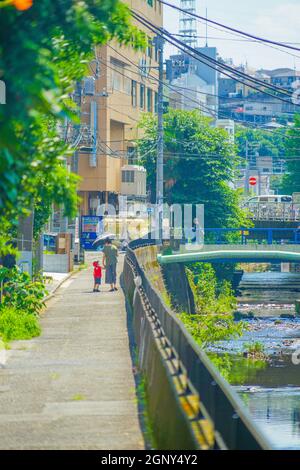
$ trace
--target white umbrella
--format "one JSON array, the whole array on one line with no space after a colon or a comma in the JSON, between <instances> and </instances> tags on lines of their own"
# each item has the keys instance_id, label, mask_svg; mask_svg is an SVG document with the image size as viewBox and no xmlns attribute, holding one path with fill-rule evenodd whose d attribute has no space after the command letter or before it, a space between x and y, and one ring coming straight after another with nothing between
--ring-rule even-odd
<instances>
[{"instance_id":1,"label":"white umbrella","mask_svg":"<svg viewBox=\"0 0 300 470\"><path fill-rule=\"evenodd\" d=\"M104 233L100 235L99 235L95 241L94 240L93 245L97 244L106 243L104 242L108 239L110 240L114 240L116 239L116 235L112 233Z\"/></svg>"}]
</instances>

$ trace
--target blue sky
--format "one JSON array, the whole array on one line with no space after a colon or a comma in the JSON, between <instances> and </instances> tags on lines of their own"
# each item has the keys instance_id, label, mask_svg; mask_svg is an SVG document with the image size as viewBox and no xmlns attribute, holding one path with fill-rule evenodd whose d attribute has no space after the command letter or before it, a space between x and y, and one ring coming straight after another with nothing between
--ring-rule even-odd
<instances>
[{"instance_id":1,"label":"blue sky","mask_svg":"<svg viewBox=\"0 0 300 470\"><path fill-rule=\"evenodd\" d=\"M300 47L300 0L245 0L237 2L237 0L197 0L197 12L204 17L206 8L208 8L208 17L212 19L259 36L278 41L299 43L295 47ZM286 67L294 68L295 64L300 71L300 51L290 51L295 57L272 48L249 42L233 41L227 39L238 39L236 36L224 33L218 30L208 28L209 44L218 48L220 54L227 58L232 57L237 64L248 62L249 66L269 68ZM166 29L174 33L178 31L178 13L165 5L164 16L164 24ZM205 25L198 23L198 35L205 36ZM180 5L180 0L168 0L171 4ZM167 46L166 51L167 55L175 50ZM204 45L204 39L199 39L199 45Z\"/></svg>"}]
</instances>

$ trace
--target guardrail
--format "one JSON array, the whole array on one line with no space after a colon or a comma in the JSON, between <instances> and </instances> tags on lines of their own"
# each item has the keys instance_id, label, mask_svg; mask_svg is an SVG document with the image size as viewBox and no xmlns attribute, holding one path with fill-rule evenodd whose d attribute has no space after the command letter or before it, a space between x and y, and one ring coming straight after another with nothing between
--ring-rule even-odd
<instances>
[{"instance_id":1,"label":"guardrail","mask_svg":"<svg viewBox=\"0 0 300 470\"><path fill-rule=\"evenodd\" d=\"M283 221L288 222L295 221L300 222L300 204L277 203L259 202L261 203L249 204L248 208L251 214L251 219L259 221Z\"/></svg>"},{"instance_id":2,"label":"guardrail","mask_svg":"<svg viewBox=\"0 0 300 470\"><path fill-rule=\"evenodd\" d=\"M140 317L137 321L138 334L141 335L147 318L155 327L154 337L161 340L160 352L165 361L173 359L173 366L168 369L173 379L181 378L181 383L186 383L184 394L186 401L190 397L192 402L199 402L198 412L189 417L188 424L190 432L195 437L188 442L196 442L194 448L212 448L240 450L271 449L271 445L267 438L259 429L250 416L241 400L232 388L222 377L203 350L197 344L176 315L162 300L160 293L156 291L139 263L135 250L154 243L144 240L131 242L128 248L125 260L124 275L125 288L132 301L133 309L137 308ZM213 431L213 444L206 439L201 424L203 420L207 423L212 423ZM139 337L137 342L143 357L149 341L148 335L146 339ZM174 429L168 429L166 421L162 419L163 423L156 423L156 429L163 428L164 433L174 435ZM155 383L155 371L152 367L150 382L148 391L150 395L156 391L151 388L151 383ZM200 426L195 434L195 426L197 422ZM175 429L179 437L182 429ZM141 304L146 314L141 313ZM181 448L177 440L177 448ZM140 279L140 283L133 280ZM169 439L168 444L173 445ZM161 418L156 415L156 420ZM181 403L179 399L177 406Z\"/></svg>"},{"instance_id":3,"label":"guardrail","mask_svg":"<svg viewBox=\"0 0 300 470\"><path fill-rule=\"evenodd\" d=\"M283 244L300 244L300 228L269 228L205 228L204 234L205 236L205 244L232 244L232 243L245 245L258 243L270 245L274 244L278 245ZM234 242L232 239L234 236Z\"/></svg>"}]
</instances>

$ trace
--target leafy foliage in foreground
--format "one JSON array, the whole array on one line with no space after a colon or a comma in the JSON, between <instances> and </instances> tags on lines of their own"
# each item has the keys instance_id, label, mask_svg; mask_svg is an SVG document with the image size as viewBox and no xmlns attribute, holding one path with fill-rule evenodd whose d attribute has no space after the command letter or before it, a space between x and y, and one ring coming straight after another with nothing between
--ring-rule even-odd
<instances>
[{"instance_id":1,"label":"leafy foliage in foreground","mask_svg":"<svg viewBox=\"0 0 300 470\"><path fill-rule=\"evenodd\" d=\"M65 205L66 215L74 216L77 206L76 190L77 179L69 172L64 160L71 152L58 136L58 124L68 118L76 120L76 114L70 105L69 95L73 92L76 81L80 81L87 73L89 62L93 55L94 47L115 38L120 43L142 47L146 45L145 35L131 25L129 8L118 0L37 0L29 9L18 11L13 5L1 8L0 23L0 79L4 81L6 86L6 104L0 107L0 254L8 250L6 243L12 233L13 225L24 211L31 211L35 205L38 211L36 230L40 229L48 215L52 202Z\"/></svg>"},{"instance_id":2,"label":"leafy foliage in foreground","mask_svg":"<svg viewBox=\"0 0 300 470\"><path fill-rule=\"evenodd\" d=\"M0 336L5 341L21 339L29 339L39 335L41 330L39 324L38 315L44 306L44 297L47 292L42 279L32 280L27 273L23 273L17 268L10 269L4 268L0 268L0 283L1 287L0 306Z\"/></svg>"},{"instance_id":3,"label":"leafy foliage in foreground","mask_svg":"<svg viewBox=\"0 0 300 470\"><path fill-rule=\"evenodd\" d=\"M7 270L8 279L7 277L4 288L5 290L2 301L2 305L16 308L19 311L25 311L30 314L35 315L39 314L44 306L43 300L46 293L46 288L41 278L32 280L28 273L23 273L17 268ZM1 305L0 310L1 312Z\"/></svg>"}]
</instances>

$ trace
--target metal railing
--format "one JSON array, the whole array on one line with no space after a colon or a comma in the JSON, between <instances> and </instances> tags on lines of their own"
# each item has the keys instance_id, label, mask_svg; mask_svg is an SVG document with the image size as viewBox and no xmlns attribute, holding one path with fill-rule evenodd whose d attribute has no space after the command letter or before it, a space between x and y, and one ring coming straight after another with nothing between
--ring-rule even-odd
<instances>
[{"instance_id":1,"label":"metal railing","mask_svg":"<svg viewBox=\"0 0 300 470\"><path fill-rule=\"evenodd\" d=\"M230 385L223 378L208 357L191 336L175 313L164 303L159 292L153 287L146 273L140 265L135 253L135 249L155 244L150 240L137 240L129 244L125 260L141 278L143 294L146 298L160 325L161 332L168 340L178 358L178 374L184 372L200 399L214 425L216 448L221 448L239 450L271 449L272 447L266 436L262 433L249 414L241 400Z\"/></svg>"},{"instance_id":2,"label":"metal railing","mask_svg":"<svg viewBox=\"0 0 300 470\"><path fill-rule=\"evenodd\" d=\"M270 245L274 244L278 245L283 244L300 244L300 228L271 228L205 228L204 235L205 244L238 244L244 245L253 244L263 244Z\"/></svg>"},{"instance_id":3,"label":"metal railing","mask_svg":"<svg viewBox=\"0 0 300 470\"><path fill-rule=\"evenodd\" d=\"M266 203L262 202L255 204L251 204L248 208L251 214L251 219L259 221L280 221L291 222L293 221L300 222L300 204L288 203Z\"/></svg>"}]
</instances>

